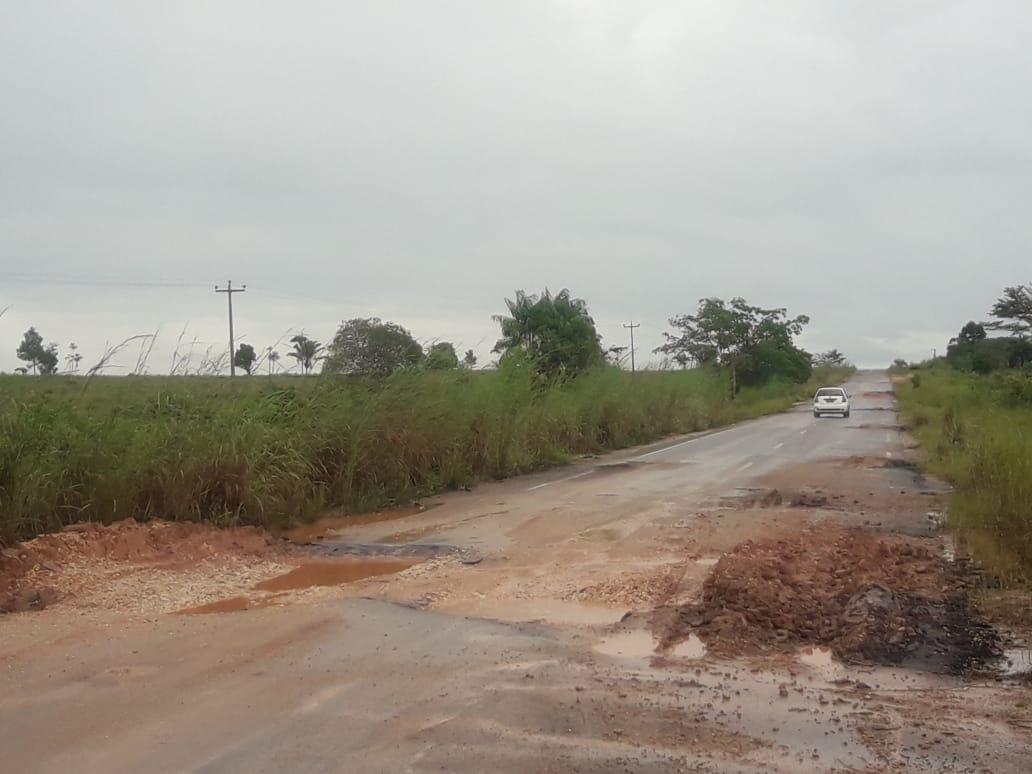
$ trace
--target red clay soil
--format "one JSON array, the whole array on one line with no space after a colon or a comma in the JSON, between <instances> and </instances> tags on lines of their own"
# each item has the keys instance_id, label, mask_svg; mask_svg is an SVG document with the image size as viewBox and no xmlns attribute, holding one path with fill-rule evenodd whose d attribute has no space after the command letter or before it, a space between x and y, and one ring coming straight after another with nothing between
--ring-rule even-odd
<instances>
[{"instance_id":1,"label":"red clay soil","mask_svg":"<svg viewBox=\"0 0 1032 774\"><path fill-rule=\"evenodd\" d=\"M948 562L923 540L822 527L785 539L744 542L722 558L704 583L701 601L655 617L664 643L669 646L696 633L714 654L733 655L793 650L806 645L828 646L839 658L884 663L901 663L951 671L962 669L998 653L993 631L974 619L967 606L963 566Z\"/></svg>"},{"instance_id":2,"label":"red clay soil","mask_svg":"<svg viewBox=\"0 0 1032 774\"><path fill-rule=\"evenodd\" d=\"M164 567L185 567L220 555L257 556L274 553L278 550L277 541L262 530L253 527L221 528L199 523L154 521L142 523L132 520L125 520L109 525L90 523L73 524L58 533L48 534L0 551L0 613L41 609L54 600L57 595L46 584L47 577L60 571L65 564L85 559L111 559Z\"/></svg>"}]
</instances>

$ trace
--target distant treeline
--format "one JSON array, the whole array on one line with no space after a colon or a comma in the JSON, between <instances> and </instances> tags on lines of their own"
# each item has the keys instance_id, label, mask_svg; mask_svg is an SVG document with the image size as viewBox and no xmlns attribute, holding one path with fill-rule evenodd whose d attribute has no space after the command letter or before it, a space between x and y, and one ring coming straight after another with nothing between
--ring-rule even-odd
<instances>
[{"instance_id":1,"label":"distant treeline","mask_svg":"<svg viewBox=\"0 0 1032 774\"><path fill-rule=\"evenodd\" d=\"M403 326L373 317L345 320L327 344L300 333L289 338L289 348L279 352L281 342L257 349L250 343L240 343L232 353L209 347L195 358L196 342L184 342L181 333L168 371L170 375L218 376L231 366L248 375L284 372L283 359L293 360L299 374L356 375L384 378L400 370L444 371L474 368L478 357L469 349L460 357L451 341L434 341L424 346ZM672 331L664 334L666 342L654 351L664 356L663 367L715 366L729 375L732 394L744 386L757 386L776 378L805 383L815 365L845 366L846 357L836 349L814 356L798 347L794 340L810 320L805 314L790 318L785 309L754 306L741 299L703 298L694 314L680 314L669 319ZM540 379L551 380L573 377L603 365L626 365L632 354L625 345L604 346L585 302L564 289L554 294L547 290L537 295L520 292L505 301L507 313L494 316L502 334L493 348L497 366L514 357L528 362ZM69 345L63 371L57 343L47 343L34 326L25 332L16 354L25 364L19 372L47 376L62 373L91 377L112 370L115 357L131 346L140 349L130 375L151 373L150 359L158 333L135 335L106 348L95 365L83 364L83 355L75 343Z\"/></svg>"}]
</instances>

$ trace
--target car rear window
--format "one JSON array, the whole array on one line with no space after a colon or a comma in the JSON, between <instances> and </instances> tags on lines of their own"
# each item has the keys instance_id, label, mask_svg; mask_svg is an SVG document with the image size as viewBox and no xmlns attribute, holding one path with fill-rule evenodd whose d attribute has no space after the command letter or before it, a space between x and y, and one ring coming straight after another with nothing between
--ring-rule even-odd
<instances>
[{"instance_id":1,"label":"car rear window","mask_svg":"<svg viewBox=\"0 0 1032 774\"><path fill-rule=\"evenodd\" d=\"M816 397L840 396L844 396L844 391L840 388L822 388L817 391Z\"/></svg>"}]
</instances>

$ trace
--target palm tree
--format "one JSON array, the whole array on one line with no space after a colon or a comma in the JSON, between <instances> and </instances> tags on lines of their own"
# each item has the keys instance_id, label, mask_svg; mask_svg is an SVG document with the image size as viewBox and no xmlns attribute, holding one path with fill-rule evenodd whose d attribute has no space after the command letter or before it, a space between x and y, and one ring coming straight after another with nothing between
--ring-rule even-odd
<instances>
[{"instance_id":1,"label":"palm tree","mask_svg":"<svg viewBox=\"0 0 1032 774\"><path fill-rule=\"evenodd\" d=\"M269 364L269 374L271 377L274 373L280 357L280 353L276 351L270 346L267 350L267 356L266 358Z\"/></svg>"},{"instance_id":2,"label":"palm tree","mask_svg":"<svg viewBox=\"0 0 1032 774\"><path fill-rule=\"evenodd\" d=\"M79 369L79 365L83 357L81 353L78 352L78 345L73 342L69 344L70 353L66 356L66 360L70 373L77 373Z\"/></svg>"},{"instance_id":3,"label":"palm tree","mask_svg":"<svg viewBox=\"0 0 1032 774\"><path fill-rule=\"evenodd\" d=\"M308 338L302 334L293 337L291 340L294 346L293 350L287 354L299 362L303 374L307 375L312 371L316 362L323 359L322 352L324 348L322 344Z\"/></svg>"},{"instance_id":4,"label":"palm tree","mask_svg":"<svg viewBox=\"0 0 1032 774\"><path fill-rule=\"evenodd\" d=\"M539 372L550 375L565 373L575 374L603 361L598 334L585 302L571 296L569 291L565 289L553 295L547 289L540 295L529 295L517 290L515 300L505 300L510 315L498 315L494 317L501 327L502 337L492 350L505 356L516 350L522 350L534 361Z\"/></svg>"}]
</instances>

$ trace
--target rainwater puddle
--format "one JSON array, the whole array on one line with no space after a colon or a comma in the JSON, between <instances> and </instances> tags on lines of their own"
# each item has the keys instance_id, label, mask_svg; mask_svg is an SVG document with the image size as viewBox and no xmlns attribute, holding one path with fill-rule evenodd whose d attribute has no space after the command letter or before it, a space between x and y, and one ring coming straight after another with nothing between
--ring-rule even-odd
<instances>
[{"instance_id":1,"label":"rainwater puddle","mask_svg":"<svg viewBox=\"0 0 1032 774\"><path fill-rule=\"evenodd\" d=\"M846 674L845 666L835 660L831 651L821 648L811 648L803 651L799 654L798 659L801 663L809 667L825 679L832 680L843 678Z\"/></svg>"},{"instance_id":2,"label":"rainwater puddle","mask_svg":"<svg viewBox=\"0 0 1032 774\"><path fill-rule=\"evenodd\" d=\"M272 591L294 590L322 586L335 586L358 581L372 577L396 573L413 566L420 561L409 559L379 559L373 560L331 562L312 562L303 564L284 574L264 581L253 587L257 590Z\"/></svg>"},{"instance_id":3,"label":"rainwater puddle","mask_svg":"<svg viewBox=\"0 0 1032 774\"><path fill-rule=\"evenodd\" d=\"M1010 649L1005 651L1001 660L1001 670L1004 675L1011 676L1021 675L1032 671L1032 649L1026 648L1019 648L1017 649Z\"/></svg>"},{"instance_id":4,"label":"rainwater puddle","mask_svg":"<svg viewBox=\"0 0 1032 774\"><path fill-rule=\"evenodd\" d=\"M670 655L680 658L693 659L700 659L706 656L707 650L705 643L695 635L691 634L688 639L679 643L670 651Z\"/></svg>"},{"instance_id":5,"label":"rainwater puddle","mask_svg":"<svg viewBox=\"0 0 1032 774\"><path fill-rule=\"evenodd\" d=\"M605 655L616 656L628 658L648 658L654 654L657 644L650 631L643 630L634 630L613 635L602 640L594 646L594 650Z\"/></svg>"}]
</instances>

